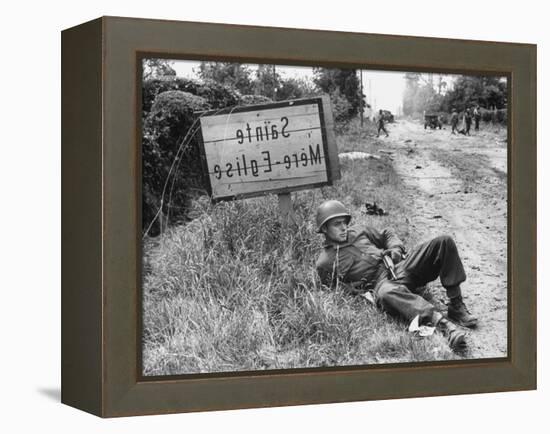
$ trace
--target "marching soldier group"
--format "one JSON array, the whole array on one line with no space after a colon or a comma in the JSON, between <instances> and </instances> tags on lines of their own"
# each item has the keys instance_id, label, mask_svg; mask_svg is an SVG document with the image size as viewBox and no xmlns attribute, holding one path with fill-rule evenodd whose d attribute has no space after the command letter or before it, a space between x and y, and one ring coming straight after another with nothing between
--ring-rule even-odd
<instances>
[{"instance_id":1,"label":"marching soldier group","mask_svg":"<svg viewBox=\"0 0 550 434\"><path fill-rule=\"evenodd\" d=\"M459 116L456 109L453 108L451 116L451 133L454 134L458 133L466 135L470 135L472 120L474 121L475 131L479 131L479 125L481 118L480 106L479 108L478 104L473 110L469 110L471 109L467 107L463 115L463 128L458 129Z\"/></svg>"}]
</instances>

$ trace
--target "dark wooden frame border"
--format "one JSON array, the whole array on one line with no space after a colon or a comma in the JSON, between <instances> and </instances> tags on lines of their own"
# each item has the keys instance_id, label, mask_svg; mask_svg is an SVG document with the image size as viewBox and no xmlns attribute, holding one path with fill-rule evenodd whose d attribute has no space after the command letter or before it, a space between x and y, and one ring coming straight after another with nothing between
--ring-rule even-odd
<instances>
[{"instance_id":1,"label":"dark wooden frame border","mask_svg":"<svg viewBox=\"0 0 550 434\"><path fill-rule=\"evenodd\" d=\"M536 45L242 26L108 17L104 17L62 32L62 402L103 417L241 408L535 389L536 385ZM157 53L159 57L195 59L237 59L242 62L337 66L392 70L482 74L500 73L509 76L509 201L508 228L509 341L507 358L441 363L387 365L363 367L226 374L195 378L139 380L136 348L141 344L137 339L140 248L136 239L138 178L137 168L139 131L136 127L136 52Z\"/></svg>"}]
</instances>

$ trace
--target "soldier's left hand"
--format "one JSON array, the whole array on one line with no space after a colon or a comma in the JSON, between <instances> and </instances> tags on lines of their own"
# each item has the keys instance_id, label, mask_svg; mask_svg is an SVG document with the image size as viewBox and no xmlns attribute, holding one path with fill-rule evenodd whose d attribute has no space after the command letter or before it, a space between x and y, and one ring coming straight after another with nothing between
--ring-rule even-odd
<instances>
[{"instance_id":1,"label":"soldier's left hand","mask_svg":"<svg viewBox=\"0 0 550 434\"><path fill-rule=\"evenodd\" d=\"M388 249L383 251L383 255L389 255L392 260L394 264L395 264L399 263L402 259L402 253L394 249Z\"/></svg>"}]
</instances>

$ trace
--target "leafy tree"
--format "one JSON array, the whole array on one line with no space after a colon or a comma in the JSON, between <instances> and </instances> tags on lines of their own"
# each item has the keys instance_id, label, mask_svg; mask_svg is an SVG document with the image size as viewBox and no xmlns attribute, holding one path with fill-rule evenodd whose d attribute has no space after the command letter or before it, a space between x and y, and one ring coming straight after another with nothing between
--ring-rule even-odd
<instances>
[{"instance_id":1,"label":"leafy tree","mask_svg":"<svg viewBox=\"0 0 550 434\"><path fill-rule=\"evenodd\" d=\"M174 62L164 59L152 58L148 58L143 60L142 67L143 65L143 80L168 76L176 76L176 71L172 66Z\"/></svg>"},{"instance_id":2,"label":"leafy tree","mask_svg":"<svg viewBox=\"0 0 550 434\"><path fill-rule=\"evenodd\" d=\"M276 95L278 100L286 100L291 99L304 98L312 96L316 94L315 88L313 83L307 79L299 78L292 78L281 79L277 91Z\"/></svg>"},{"instance_id":3,"label":"leafy tree","mask_svg":"<svg viewBox=\"0 0 550 434\"><path fill-rule=\"evenodd\" d=\"M420 74L411 72L405 73L405 89L403 99L403 113L406 115L411 116L415 114L416 110L416 98L420 88Z\"/></svg>"},{"instance_id":4,"label":"leafy tree","mask_svg":"<svg viewBox=\"0 0 550 434\"><path fill-rule=\"evenodd\" d=\"M505 108L507 104L507 82L499 77L491 76L461 76L456 79L452 90L445 95L445 102L448 107L452 109L453 107L460 111L468 107L475 105L488 109L494 108L499 109Z\"/></svg>"},{"instance_id":5,"label":"leafy tree","mask_svg":"<svg viewBox=\"0 0 550 434\"><path fill-rule=\"evenodd\" d=\"M364 96L360 91L360 83L355 69L344 69L314 68L314 82L320 90L333 96L338 92L338 98L345 98L349 105L346 111L337 116L337 120L348 120L358 115L364 104Z\"/></svg>"},{"instance_id":6,"label":"leafy tree","mask_svg":"<svg viewBox=\"0 0 550 434\"><path fill-rule=\"evenodd\" d=\"M337 88L334 92L329 95L330 96L333 113L336 124L335 126L338 131L341 132L350 119L350 114L353 110L349 101L342 95Z\"/></svg>"},{"instance_id":7,"label":"leafy tree","mask_svg":"<svg viewBox=\"0 0 550 434\"><path fill-rule=\"evenodd\" d=\"M438 75L437 84L437 93L438 95L442 95L444 89L446 89L448 85L447 80L446 82L443 75Z\"/></svg>"},{"instance_id":8,"label":"leafy tree","mask_svg":"<svg viewBox=\"0 0 550 434\"><path fill-rule=\"evenodd\" d=\"M414 72L407 72L405 76L406 85L403 100L403 114L411 116L418 115L427 112L438 112L442 110L442 106L444 99L444 91L447 87L447 82L444 75L438 74L422 74Z\"/></svg>"},{"instance_id":9,"label":"leafy tree","mask_svg":"<svg viewBox=\"0 0 550 434\"><path fill-rule=\"evenodd\" d=\"M254 83L254 94L261 95L271 98L274 100L281 100L276 96L281 83L281 77L276 71L275 65L269 65L259 64L256 73L256 77Z\"/></svg>"},{"instance_id":10,"label":"leafy tree","mask_svg":"<svg viewBox=\"0 0 550 434\"><path fill-rule=\"evenodd\" d=\"M452 87L449 91L445 75L423 74L411 72L405 74L406 85L403 100L403 113L411 116L420 115L424 112L449 113L454 108L460 112L475 105L488 109L504 109L507 104L507 85L505 80L499 77L491 76L459 76L454 81Z\"/></svg>"},{"instance_id":11,"label":"leafy tree","mask_svg":"<svg viewBox=\"0 0 550 434\"><path fill-rule=\"evenodd\" d=\"M244 95L253 93L253 87L250 68L245 65L239 63L217 62L201 62L197 72L200 78L204 80L210 80L214 82L228 86L237 90Z\"/></svg>"}]
</instances>

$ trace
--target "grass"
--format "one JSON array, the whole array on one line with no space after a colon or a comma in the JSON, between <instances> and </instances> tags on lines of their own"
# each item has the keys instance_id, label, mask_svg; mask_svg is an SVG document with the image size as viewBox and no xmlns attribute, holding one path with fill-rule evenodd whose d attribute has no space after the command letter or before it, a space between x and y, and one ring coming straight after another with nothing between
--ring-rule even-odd
<instances>
[{"instance_id":1,"label":"grass","mask_svg":"<svg viewBox=\"0 0 550 434\"><path fill-rule=\"evenodd\" d=\"M441 337L436 335L428 339L418 340L405 331L406 325L376 309L362 298L348 296L340 290L331 291L320 285L314 265L323 241L315 231L313 220L316 208L324 199L339 198L352 210L354 223L381 228L391 226L407 244L415 244L414 234L409 233L406 204L400 199L400 182L388 159L343 161L341 165L342 179L333 186L300 192L292 195L297 225L281 224L276 196L212 204L205 198L195 201L193 212L196 218L188 224L173 227L158 237L144 240L143 277L143 355L144 375L164 375L232 371L353 365L376 363L408 362L456 358ZM361 129L352 124L338 139L339 150L376 152L372 128ZM375 217L363 214L364 203L374 201L388 211L389 216Z\"/></svg>"}]
</instances>

